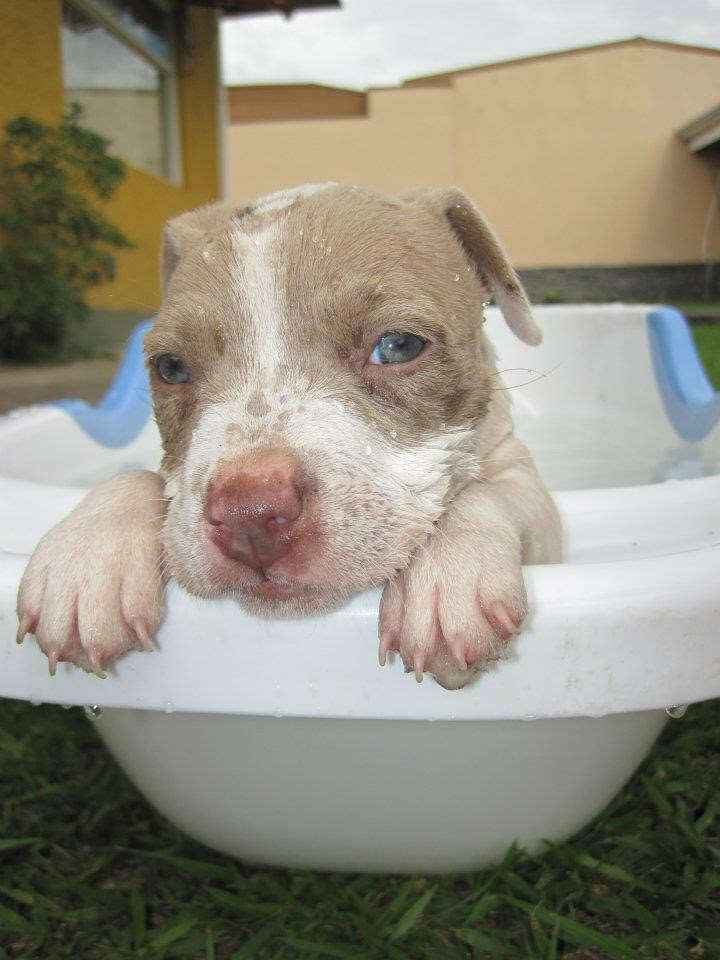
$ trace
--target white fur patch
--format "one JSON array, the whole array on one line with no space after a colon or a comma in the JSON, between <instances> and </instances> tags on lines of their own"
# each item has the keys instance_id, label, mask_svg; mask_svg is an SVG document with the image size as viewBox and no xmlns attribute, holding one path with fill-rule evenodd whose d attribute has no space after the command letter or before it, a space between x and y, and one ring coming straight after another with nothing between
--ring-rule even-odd
<instances>
[{"instance_id":1,"label":"white fur patch","mask_svg":"<svg viewBox=\"0 0 720 960\"><path fill-rule=\"evenodd\" d=\"M309 384L301 370L294 376L286 377L280 388L264 393L269 409L259 417L247 418L246 405L254 385L238 385L238 398L207 408L197 425L174 488L166 539L171 553L195 578L212 577L207 561L203 562L204 546L202 527L206 487L222 461L245 459L258 445L284 448L297 458L317 489L318 512L323 529L330 534L317 565L319 574L341 587L346 579L356 588L386 579L396 567L403 564L442 514L449 488L469 439L465 430L448 430L412 447L398 443L389 426L386 432L365 421L343 397Z\"/></svg>"},{"instance_id":2,"label":"white fur patch","mask_svg":"<svg viewBox=\"0 0 720 960\"><path fill-rule=\"evenodd\" d=\"M232 242L236 251L237 273L234 279L237 299L248 322L246 351L254 359L250 385L253 390L263 389L273 382L275 368L285 357L285 346L279 334L280 321L286 317L286 304L277 282L277 273L272 264L272 250L280 236L280 223L275 221L264 229L252 234L245 234L239 227L232 233Z\"/></svg>"}]
</instances>

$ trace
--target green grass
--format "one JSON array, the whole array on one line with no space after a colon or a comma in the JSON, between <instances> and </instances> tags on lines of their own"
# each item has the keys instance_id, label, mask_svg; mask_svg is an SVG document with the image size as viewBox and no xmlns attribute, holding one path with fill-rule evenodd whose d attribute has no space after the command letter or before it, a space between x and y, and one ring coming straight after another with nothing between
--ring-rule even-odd
<instances>
[{"instance_id":1,"label":"green grass","mask_svg":"<svg viewBox=\"0 0 720 960\"><path fill-rule=\"evenodd\" d=\"M672 721L643 768L595 822L572 842L550 847L544 855L531 858L514 849L493 869L448 877L335 875L251 868L189 841L150 808L111 760L80 711L2 701L0 705L0 958L91 960L190 958L194 960L343 960L608 960L694 960L720 957L720 702L692 707L683 720Z\"/></svg>"},{"instance_id":2,"label":"green grass","mask_svg":"<svg viewBox=\"0 0 720 960\"><path fill-rule=\"evenodd\" d=\"M695 341L709 377L716 388L720 390L720 323L704 323L700 322L693 324L692 329Z\"/></svg>"}]
</instances>

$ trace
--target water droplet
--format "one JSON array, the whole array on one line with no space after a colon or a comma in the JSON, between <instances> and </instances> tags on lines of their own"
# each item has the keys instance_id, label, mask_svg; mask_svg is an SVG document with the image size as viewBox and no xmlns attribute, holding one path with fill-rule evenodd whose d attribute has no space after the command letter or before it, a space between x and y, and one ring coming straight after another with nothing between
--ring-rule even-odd
<instances>
[{"instance_id":1,"label":"water droplet","mask_svg":"<svg viewBox=\"0 0 720 960\"><path fill-rule=\"evenodd\" d=\"M372 448L370 445L366 445L366 447L365 449L367 454L370 455L372 452Z\"/></svg>"},{"instance_id":2,"label":"water droplet","mask_svg":"<svg viewBox=\"0 0 720 960\"><path fill-rule=\"evenodd\" d=\"M472 270L472 268L469 264L466 268L466 272L471 272Z\"/></svg>"},{"instance_id":3,"label":"water droplet","mask_svg":"<svg viewBox=\"0 0 720 960\"><path fill-rule=\"evenodd\" d=\"M688 707L687 705L674 705L666 707L666 713L670 718L675 719L682 719L685 715L687 711Z\"/></svg>"},{"instance_id":4,"label":"water droplet","mask_svg":"<svg viewBox=\"0 0 720 960\"><path fill-rule=\"evenodd\" d=\"M331 246L327 246L326 249L326 253L331 253L332 249L332 247Z\"/></svg>"},{"instance_id":5,"label":"water droplet","mask_svg":"<svg viewBox=\"0 0 720 960\"><path fill-rule=\"evenodd\" d=\"M301 228L299 231L299 235L302 237L304 234L304 230Z\"/></svg>"},{"instance_id":6,"label":"water droplet","mask_svg":"<svg viewBox=\"0 0 720 960\"><path fill-rule=\"evenodd\" d=\"M93 720L101 716L103 711L102 707L96 704L91 705L86 705L84 708L84 712L88 719Z\"/></svg>"},{"instance_id":7,"label":"water droplet","mask_svg":"<svg viewBox=\"0 0 720 960\"><path fill-rule=\"evenodd\" d=\"M455 282L459 282L460 280L460 276L459 274L455 274L454 277Z\"/></svg>"},{"instance_id":8,"label":"water droplet","mask_svg":"<svg viewBox=\"0 0 720 960\"><path fill-rule=\"evenodd\" d=\"M173 701L169 700L164 703L164 711L166 714L170 714L174 712L175 706Z\"/></svg>"},{"instance_id":9,"label":"water droplet","mask_svg":"<svg viewBox=\"0 0 720 960\"><path fill-rule=\"evenodd\" d=\"M492 301L488 299L488 300L483 301L482 305L484 309L485 308L490 306Z\"/></svg>"},{"instance_id":10,"label":"water droplet","mask_svg":"<svg viewBox=\"0 0 720 960\"><path fill-rule=\"evenodd\" d=\"M397 437L397 432L396 430L392 430L390 433L390 436L394 439L398 438Z\"/></svg>"},{"instance_id":11,"label":"water droplet","mask_svg":"<svg viewBox=\"0 0 720 960\"><path fill-rule=\"evenodd\" d=\"M209 250L205 248L202 252L202 257L205 262L209 262L211 258L211 254Z\"/></svg>"}]
</instances>

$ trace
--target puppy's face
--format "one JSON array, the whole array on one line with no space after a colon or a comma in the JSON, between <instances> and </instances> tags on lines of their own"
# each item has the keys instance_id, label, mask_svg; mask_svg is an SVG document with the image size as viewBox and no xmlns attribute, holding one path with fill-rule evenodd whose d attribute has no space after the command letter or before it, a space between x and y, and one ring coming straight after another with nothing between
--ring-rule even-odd
<instances>
[{"instance_id":1,"label":"puppy's face","mask_svg":"<svg viewBox=\"0 0 720 960\"><path fill-rule=\"evenodd\" d=\"M456 192L431 192L398 202L355 188L326 185L273 195L249 207L214 206L180 218L167 227L165 255L167 282L163 306L146 341L156 415L163 440L169 509L164 536L171 573L188 591L201 596L231 594L253 611L275 615L305 613L333 606L361 589L381 583L404 565L438 520L454 491L482 470L472 443L476 427L486 415L494 384L494 367L481 331L483 298L492 292L523 339L537 339L522 290L494 238L466 197Z\"/></svg>"}]
</instances>

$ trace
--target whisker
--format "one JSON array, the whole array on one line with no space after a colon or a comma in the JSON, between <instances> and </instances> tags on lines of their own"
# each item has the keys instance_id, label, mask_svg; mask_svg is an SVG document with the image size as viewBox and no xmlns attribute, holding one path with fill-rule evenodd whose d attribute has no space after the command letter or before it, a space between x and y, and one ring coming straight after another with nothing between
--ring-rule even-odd
<instances>
[{"instance_id":1,"label":"whisker","mask_svg":"<svg viewBox=\"0 0 720 960\"><path fill-rule=\"evenodd\" d=\"M534 372L538 374L531 379L522 383L497 388L493 388L493 392L498 392L504 390L510 390L525 386L546 378L556 371L563 364L559 362L556 366L545 372L537 371L532 371L526 368L516 368L519 370L527 370L527 372ZM500 372L495 375L499 376Z\"/></svg>"}]
</instances>

